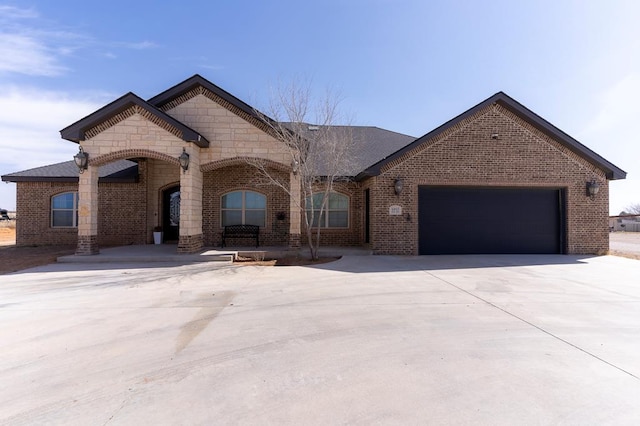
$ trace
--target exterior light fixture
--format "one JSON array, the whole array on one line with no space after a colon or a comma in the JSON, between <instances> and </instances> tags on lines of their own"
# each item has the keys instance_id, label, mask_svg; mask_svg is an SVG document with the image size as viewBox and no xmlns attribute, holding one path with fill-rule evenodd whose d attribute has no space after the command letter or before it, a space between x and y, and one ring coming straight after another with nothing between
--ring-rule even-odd
<instances>
[{"instance_id":1,"label":"exterior light fixture","mask_svg":"<svg viewBox=\"0 0 640 426\"><path fill-rule=\"evenodd\" d=\"M190 161L190 157L185 148L183 146L183 151L181 155L178 157L180 165L185 173L188 169Z\"/></svg>"},{"instance_id":2,"label":"exterior light fixture","mask_svg":"<svg viewBox=\"0 0 640 426\"><path fill-rule=\"evenodd\" d=\"M79 173L82 173L87 169L88 165L88 154L84 152L82 146L79 147L79 151L74 157L74 161L79 170Z\"/></svg>"},{"instance_id":3,"label":"exterior light fixture","mask_svg":"<svg viewBox=\"0 0 640 426\"><path fill-rule=\"evenodd\" d=\"M299 169L299 162L295 159L293 159L291 165L293 174L297 174L297 173Z\"/></svg>"},{"instance_id":4,"label":"exterior light fixture","mask_svg":"<svg viewBox=\"0 0 640 426\"><path fill-rule=\"evenodd\" d=\"M402 193L404 182L403 184L403 179L399 178L396 178L393 186L395 194L398 196Z\"/></svg>"},{"instance_id":5,"label":"exterior light fixture","mask_svg":"<svg viewBox=\"0 0 640 426\"><path fill-rule=\"evenodd\" d=\"M598 192L599 192L600 186L597 181L594 179L591 181L586 183L586 190L587 194L590 198L594 199Z\"/></svg>"}]
</instances>

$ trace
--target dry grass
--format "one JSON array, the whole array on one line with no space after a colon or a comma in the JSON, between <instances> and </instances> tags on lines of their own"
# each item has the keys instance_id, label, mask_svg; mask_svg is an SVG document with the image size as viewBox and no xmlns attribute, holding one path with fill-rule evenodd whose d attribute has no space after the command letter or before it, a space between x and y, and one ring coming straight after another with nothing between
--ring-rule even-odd
<instances>
[{"instance_id":1,"label":"dry grass","mask_svg":"<svg viewBox=\"0 0 640 426\"><path fill-rule=\"evenodd\" d=\"M5 229L11 229L15 230L16 228L16 222L15 220L11 220L7 221L8 220L2 220L4 221L0 221L0 230Z\"/></svg>"},{"instance_id":2,"label":"dry grass","mask_svg":"<svg viewBox=\"0 0 640 426\"><path fill-rule=\"evenodd\" d=\"M638 254L622 252L623 251L610 250L609 253L610 255L627 258L636 260L640 260L640 255Z\"/></svg>"}]
</instances>

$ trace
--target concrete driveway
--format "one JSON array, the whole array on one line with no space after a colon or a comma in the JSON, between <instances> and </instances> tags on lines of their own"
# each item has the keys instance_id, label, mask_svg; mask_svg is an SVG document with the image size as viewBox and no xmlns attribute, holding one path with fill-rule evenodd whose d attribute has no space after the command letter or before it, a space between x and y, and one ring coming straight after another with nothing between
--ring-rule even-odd
<instances>
[{"instance_id":1,"label":"concrete driveway","mask_svg":"<svg viewBox=\"0 0 640 426\"><path fill-rule=\"evenodd\" d=\"M0 277L0 423L105 424L520 424L640 424L640 261L615 257L537 256L466 256L398 257L351 257L316 267L242 267L205 264L177 265L52 265Z\"/></svg>"}]
</instances>

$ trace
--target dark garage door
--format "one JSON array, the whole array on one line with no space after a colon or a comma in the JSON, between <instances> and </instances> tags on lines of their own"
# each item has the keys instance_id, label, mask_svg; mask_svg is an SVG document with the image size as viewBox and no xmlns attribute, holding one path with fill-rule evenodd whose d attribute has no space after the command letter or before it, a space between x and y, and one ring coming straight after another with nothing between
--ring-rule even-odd
<instances>
[{"instance_id":1,"label":"dark garage door","mask_svg":"<svg viewBox=\"0 0 640 426\"><path fill-rule=\"evenodd\" d=\"M563 190L557 189L438 187L420 186L419 191L419 254L555 254L564 252L564 213Z\"/></svg>"}]
</instances>

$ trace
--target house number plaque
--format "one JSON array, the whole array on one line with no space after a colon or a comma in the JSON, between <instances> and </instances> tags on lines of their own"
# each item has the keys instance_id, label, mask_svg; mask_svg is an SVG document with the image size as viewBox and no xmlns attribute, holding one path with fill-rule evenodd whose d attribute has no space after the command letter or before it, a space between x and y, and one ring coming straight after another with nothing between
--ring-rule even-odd
<instances>
[{"instance_id":1,"label":"house number plaque","mask_svg":"<svg viewBox=\"0 0 640 426\"><path fill-rule=\"evenodd\" d=\"M389 215L395 216L398 215L402 215L402 207L398 205L393 205L389 207Z\"/></svg>"}]
</instances>

